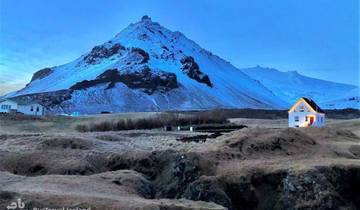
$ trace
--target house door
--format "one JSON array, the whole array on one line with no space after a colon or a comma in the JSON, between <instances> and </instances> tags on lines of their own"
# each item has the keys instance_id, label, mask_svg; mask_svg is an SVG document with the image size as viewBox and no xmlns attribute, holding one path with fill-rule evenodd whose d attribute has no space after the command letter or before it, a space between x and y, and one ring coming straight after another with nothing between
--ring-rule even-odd
<instances>
[{"instance_id":1,"label":"house door","mask_svg":"<svg viewBox=\"0 0 360 210\"><path fill-rule=\"evenodd\" d=\"M310 121L310 125L312 125L314 121L315 117L314 119L314 116L309 116Z\"/></svg>"}]
</instances>

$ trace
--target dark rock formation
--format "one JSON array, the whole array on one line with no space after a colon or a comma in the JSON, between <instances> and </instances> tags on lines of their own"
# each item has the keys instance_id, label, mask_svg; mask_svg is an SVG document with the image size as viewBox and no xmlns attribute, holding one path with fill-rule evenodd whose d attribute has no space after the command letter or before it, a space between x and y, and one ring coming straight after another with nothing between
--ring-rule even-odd
<instances>
[{"instance_id":1,"label":"dark rock formation","mask_svg":"<svg viewBox=\"0 0 360 210\"><path fill-rule=\"evenodd\" d=\"M72 90L80 90L89 88L99 84L109 83L107 89L113 88L117 82L122 82L130 88L135 89L143 89L144 92L151 95L156 91L165 92L178 87L177 79L175 74L161 71L156 73L152 72L150 68L144 65L144 68L138 71L131 72L125 73L120 74L117 69L111 69L106 71L100 75L94 80L86 80L77 83L70 88Z\"/></svg>"},{"instance_id":2,"label":"dark rock formation","mask_svg":"<svg viewBox=\"0 0 360 210\"><path fill-rule=\"evenodd\" d=\"M117 43L112 46L113 47L107 48L103 46L95 46L88 55L85 56L83 60L88 64L94 64L96 63L98 59L108 58L126 49L125 47L118 43Z\"/></svg>"},{"instance_id":3,"label":"dark rock formation","mask_svg":"<svg viewBox=\"0 0 360 210\"><path fill-rule=\"evenodd\" d=\"M229 208L233 205L232 204L231 200L225 192L221 183L215 179L210 177L200 177L199 179L189 184L185 191L183 195L186 199L194 200L198 201L198 200L216 203Z\"/></svg>"},{"instance_id":4,"label":"dark rock formation","mask_svg":"<svg viewBox=\"0 0 360 210\"><path fill-rule=\"evenodd\" d=\"M233 179L229 179L232 181L227 181L225 184L225 189L226 195L228 195L231 201L231 205L226 205L227 207L235 209L255 209L258 205L259 201L257 197L256 196L255 189L252 184L250 180L246 177L242 176Z\"/></svg>"},{"instance_id":5,"label":"dark rock formation","mask_svg":"<svg viewBox=\"0 0 360 210\"><path fill-rule=\"evenodd\" d=\"M144 177L140 176L138 179L134 179L134 177L137 177L137 174L131 171L124 170L123 172L124 172L123 176L118 176L112 177L111 182L119 186L124 186L133 188L137 193L139 195L144 198L151 199L153 194L154 194L154 189L152 184L149 180Z\"/></svg>"},{"instance_id":6,"label":"dark rock formation","mask_svg":"<svg viewBox=\"0 0 360 210\"><path fill-rule=\"evenodd\" d=\"M141 20L144 21L148 20L151 21L151 19L148 15L144 15Z\"/></svg>"},{"instance_id":7,"label":"dark rock formation","mask_svg":"<svg viewBox=\"0 0 360 210\"><path fill-rule=\"evenodd\" d=\"M43 69L42 69L34 73L32 78L31 81L31 82L36 80L44 78L51 74L54 71L50 68L45 68Z\"/></svg>"},{"instance_id":8,"label":"dark rock formation","mask_svg":"<svg viewBox=\"0 0 360 210\"><path fill-rule=\"evenodd\" d=\"M173 161L169 163L165 166L163 170L158 176L155 182L159 189L156 196L160 198L162 197L171 198L179 198L183 197L183 193L184 193L188 185L196 180L200 177L200 172L199 167L195 164L188 158L184 155L179 155L172 159Z\"/></svg>"},{"instance_id":9,"label":"dark rock formation","mask_svg":"<svg viewBox=\"0 0 360 210\"><path fill-rule=\"evenodd\" d=\"M359 168L347 169L339 167L334 167L332 168L326 167L321 170L310 170L303 173L294 174L290 173L283 179L282 186L282 191L278 205L285 209L318 209L322 210L329 209L358 209L360 203L358 197L360 190L360 173Z\"/></svg>"},{"instance_id":10,"label":"dark rock formation","mask_svg":"<svg viewBox=\"0 0 360 210\"><path fill-rule=\"evenodd\" d=\"M147 63L149 59L149 54L142 49L140 48L131 48L131 52L134 53L135 53L143 57L142 61L139 63L142 64Z\"/></svg>"},{"instance_id":11,"label":"dark rock formation","mask_svg":"<svg viewBox=\"0 0 360 210\"><path fill-rule=\"evenodd\" d=\"M213 87L213 85L210 80L210 79L207 75L200 71L199 65L195 62L194 58L190 56L189 56L182 58L181 61L180 61L183 66L182 65L181 70L191 78L201 83L203 83L210 87Z\"/></svg>"},{"instance_id":12,"label":"dark rock formation","mask_svg":"<svg viewBox=\"0 0 360 210\"><path fill-rule=\"evenodd\" d=\"M121 81L129 87L135 89L140 89L138 88L144 89L144 92L151 94L157 90L161 92L165 92L178 87L177 79L175 74L173 73L164 72L162 71L157 73L153 73L146 65L142 70L137 72L126 74L121 75Z\"/></svg>"},{"instance_id":13,"label":"dark rock formation","mask_svg":"<svg viewBox=\"0 0 360 210\"><path fill-rule=\"evenodd\" d=\"M70 90L60 90L58 91L48 92L32 94L23 95L11 98L13 99L19 103L24 103L37 102L44 106L46 107L44 108L50 109L54 107L61 107L63 102L67 100L71 99L71 95L72 91Z\"/></svg>"}]
</instances>

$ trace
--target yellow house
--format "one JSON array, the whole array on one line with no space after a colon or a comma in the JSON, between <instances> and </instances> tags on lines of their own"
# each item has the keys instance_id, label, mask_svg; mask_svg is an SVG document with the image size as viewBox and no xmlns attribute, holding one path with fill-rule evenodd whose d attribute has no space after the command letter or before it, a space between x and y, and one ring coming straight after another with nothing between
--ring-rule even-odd
<instances>
[{"instance_id":1,"label":"yellow house","mask_svg":"<svg viewBox=\"0 0 360 210\"><path fill-rule=\"evenodd\" d=\"M289 115L288 122L289 127L307 127L314 126L316 127L325 125L325 114L324 112L312 99L308 98L302 97L289 109L288 114Z\"/></svg>"}]
</instances>

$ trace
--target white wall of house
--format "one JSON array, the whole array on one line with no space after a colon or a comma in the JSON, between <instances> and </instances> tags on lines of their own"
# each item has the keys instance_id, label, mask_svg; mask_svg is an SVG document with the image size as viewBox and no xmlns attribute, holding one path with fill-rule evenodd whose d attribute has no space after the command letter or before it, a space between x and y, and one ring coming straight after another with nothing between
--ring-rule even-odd
<instances>
[{"instance_id":1,"label":"white wall of house","mask_svg":"<svg viewBox=\"0 0 360 210\"><path fill-rule=\"evenodd\" d=\"M18 109L17 111L27 115L32 115L41 116L45 115L45 109L42 105L35 103L27 105L18 105Z\"/></svg>"},{"instance_id":2,"label":"white wall of house","mask_svg":"<svg viewBox=\"0 0 360 210\"><path fill-rule=\"evenodd\" d=\"M16 110L18 108L17 103L11 100L7 100L0 102L0 113L9 113L11 109L12 110Z\"/></svg>"},{"instance_id":3,"label":"white wall of house","mask_svg":"<svg viewBox=\"0 0 360 210\"><path fill-rule=\"evenodd\" d=\"M289 114L288 123L289 127L300 127L317 126L321 126L325 125L325 114L316 112L311 109L306 103L302 102L300 102L295 108L294 110L290 110Z\"/></svg>"},{"instance_id":4,"label":"white wall of house","mask_svg":"<svg viewBox=\"0 0 360 210\"><path fill-rule=\"evenodd\" d=\"M316 117L316 121L313 126L324 126L325 124L325 114L321 113L317 113Z\"/></svg>"}]
</instances>

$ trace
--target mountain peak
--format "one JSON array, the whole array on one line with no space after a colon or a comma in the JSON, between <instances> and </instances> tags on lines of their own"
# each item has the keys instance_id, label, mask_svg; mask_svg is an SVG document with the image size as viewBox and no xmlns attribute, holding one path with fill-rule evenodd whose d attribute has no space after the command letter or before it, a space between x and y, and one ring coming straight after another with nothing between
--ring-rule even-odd
<instances>
[{"instance_id":1,"label":"mountain peak","mask_svg":"<svg viewBox=\"0 0 360 210\"><path fill-rule=\"evenodd\" d=\"M171 31L162 26L158 23L153 21L149 16L145 15L139 21L131 24L126 28L121 31L116 35L112 41L115 43L120 43L125 46L130 47L143 47L144 43L148 42L155 42L160 43L167 39L172 37L171 35Z\"/></svg>"},{"instance_id":2,"label":"mountain peak","mask_svg":"<svg viewBox=\"0 0 360 210\"><path fill-rule=\"evenodd\" d=\"M291 70L293 71L289 71L287 72L291 75L301 75L295 70Z\"/></svg>"},{"instance_id":3,"label":"mountain peak","mask_svg":"<svg viewBox=\"0 0 360 210\"><path fill-rule=\"evenodd\" d=\"M151 21L151 17L147 16L149 15L144 15L141 19L141 21Z\"/></svg>"},{"instance_id":4,"label":"mountain peak","mask_svg":"<svg viewBox=\"0 0 360 210\"><path fill-rule=\"evenodd\" d=\"M101 110L114 112L123 111L180 110L239 107L256 108L273 108L286 107L286 103L279 99L265 87L246 75L241 71L222 59L213 55L188 38L180 32L174 32L153 21L149 16L145 15L137 22L129 25L109 41L95 47L88 53L69 63L40 71L34 75L34 79L23 89L17 92L17 96L32 94L36 97L43 97L43 93L50 93L44 96L44 100L53 101L51 97L61 97L61 102L57 104L51 104L53 112L63 112L62 105L67 106L65 111L81 110L82 113L97 113ZM62 96L63 92L58 91L66 91L66 98ZM96 102L92 99L96 96Z\"/></svg>"}]
</instances>

